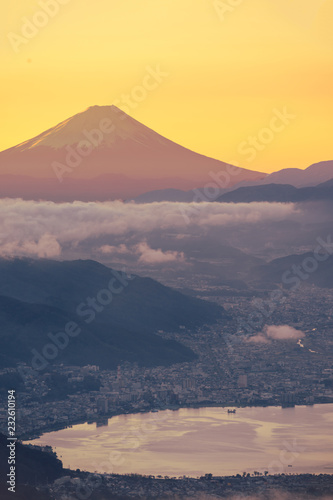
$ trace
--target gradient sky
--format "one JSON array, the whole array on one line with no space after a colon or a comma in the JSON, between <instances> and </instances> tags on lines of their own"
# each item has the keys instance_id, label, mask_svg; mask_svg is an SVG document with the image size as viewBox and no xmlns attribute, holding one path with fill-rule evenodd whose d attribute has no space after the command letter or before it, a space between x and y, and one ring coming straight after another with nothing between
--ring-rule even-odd
<instances>
[{"instance_id":1,"label":"gradient sky","mask_svg":"<svg viewBox=\"0 0 333 500\"><path fill-rule=\"evenodd\" d=\"M333 31L333 2L328 0L244 0L223 15L218 13L213 0L63 0L58 13L25 44L21 43L15 53L7 34L11 32L20 36L24 17L31 19L41 8L37 0L16 0L13 4L0 0L2 42L0 46L2 65L2 130L0 140L1 150L28 139L89 106L112 104L141 83L147 73L146 66L157 67L169 74L144 100L131 109L132 116L168 138L198 152L252 169L270 172L285 167L305 168L316 161L333 159L332 145ZM275 109L285 108L296 117L250 162L238 152L239 145L269 125ZM238 2L227 0L216 3L228 5Z\"/></svg>"}]
</instances>

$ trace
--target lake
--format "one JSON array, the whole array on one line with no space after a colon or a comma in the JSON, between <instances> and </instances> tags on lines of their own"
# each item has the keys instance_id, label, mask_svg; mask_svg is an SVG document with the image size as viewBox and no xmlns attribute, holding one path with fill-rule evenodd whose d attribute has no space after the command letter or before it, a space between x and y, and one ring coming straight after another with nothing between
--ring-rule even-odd
<instances>
[{"instance_id":1,"label":"lake","mask_svg":"<svg viewBox=\"0 0 333 500\"><path fill-rule=\"evenodd\" d=\"M267 471L271 474L278 473L333 473L333 404L302 406L293 408L269 407L265 408L257 407L238 408L235 414L228 413L226 408L179 409L175 411L167 410L154 413L144 413L116 416L108 420L108 425L101 426L85 423L54 432L47 433L29 443L52 446L62 460L65 467L103 473L131 473L176 476L188 475L194 477L208 473L216 475L229 475Z\"/></svg>"}]
</instances>

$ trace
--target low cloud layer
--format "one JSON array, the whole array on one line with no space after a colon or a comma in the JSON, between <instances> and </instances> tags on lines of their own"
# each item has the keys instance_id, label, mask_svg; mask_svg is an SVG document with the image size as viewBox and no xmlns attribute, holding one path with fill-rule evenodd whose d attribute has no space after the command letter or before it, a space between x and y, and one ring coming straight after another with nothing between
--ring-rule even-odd
<instances>
[{"instance_id":1,"label":"low cloud layer","mask_svg":"<svg viewBox=\"0 0 333 500\"><path fill-rule=\"evenodd\" d=\"M122 238L124 246L116 245L120 253L135 253L141 262L162 262L183 261L186 256L180 252L150 247L145 241L147 236L153 231L169 231L188 232L200 230L203 237L206 231L241 224L251 225L263 222L284 220L290 217L296 217L301 213L293 204L263 203L241 204L202 203L198 204L174 203L158 203L137 205L132 203L126 204L118 201L101 203L95 202L86 203L82 202L62 203L25 201L18 199L2 199L0 203L0 256L62 257L64 250L75 250L83 241L88 241L92 248L96 248L95 239L108 236ZM112 254L112 243L109 248L105 245L100 246L102 254ZM129 239L136 235L136 248L134 252Z\"/></svg>"},{"instance_id":2,"label":"low cloud layer","mask_svg":"<svg viewBox=\"0 0 333 500\"><path fill-rule=\"evenodd\" d=\"M248 339L249 342L254 343L261 343L266 344L271 342L271 340L297 340L305 337L305 334L301 331L287 325L273 326L275 325L270 325L265 327L264 331L261 333Z\"/></svg>"},{"instance_id":3,"label":"low cloud layer","mask_svg":"<svg viewBox=\"0 0 333 500\"><path fill-rule=\"evenodd\" d=\"M171 251L164 251L161 249L154 249L149 246L146 241L143 241L138 244L131 247L127 247L124 243L118 246L106 245L101 246L99 250L102 254L107 255L118 257L125 255L130 256L137 256L140 263L150 264L154 264L176 262L185 262L185 257L183 252Z\"/></svg>"}]
</instances>

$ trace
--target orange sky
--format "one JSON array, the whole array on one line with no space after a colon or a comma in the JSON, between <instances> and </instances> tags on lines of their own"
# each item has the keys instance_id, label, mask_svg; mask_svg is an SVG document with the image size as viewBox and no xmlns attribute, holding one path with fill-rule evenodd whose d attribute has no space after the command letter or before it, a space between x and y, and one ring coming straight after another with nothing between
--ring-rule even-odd
<instances>
[{"instance_id":1,"label":"orange sky","mask_svg":"<svg viewBox=\"0 0 333 500\"><path fill-rule=\"evenodd\" d=\"M332 144L333 32L333 2L329 0L223 0L97 0L17 0L11 4L1 0L0 28L3 34L0 52L2 63L2 128L0 150L28 139L72 115L94 104L103 105L124 102L124 95L131 95L130 114L163 135L195 151L249 168L269 172L285 167L306 167L316 161L333 159ZM276 112L284 109L294 117L284 127L268 132ZM159 66L163 75L155 86L148 78L147 66L153 69ZM243 153L250 136L259 140L255 156ZM54 14L41 14L41 2L53 4ZM22 32L26 23L22 17L41 25ZM150 89L142 91L143 81Z\"/></svg>"}]
</instances>

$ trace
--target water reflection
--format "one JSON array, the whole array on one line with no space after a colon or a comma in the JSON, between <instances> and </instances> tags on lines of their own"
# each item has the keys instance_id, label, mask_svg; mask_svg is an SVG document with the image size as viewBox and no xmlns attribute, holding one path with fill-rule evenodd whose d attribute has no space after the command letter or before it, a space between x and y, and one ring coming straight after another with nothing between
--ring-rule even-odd
<instances>
[{"instance_id":1,"label":"water reflection","mask_svg":"<svg viewBox=\"0 0 333 500\"><path fill-rule=\"evenodd\" d=\"M97 472L133 473L176 476L184 475L195 476L210 472L216 475L224 475L267 470L271 473L329 472L333 466L331 425L333 420L333 404L282 409L277 407L261 408L241 408L234 414L228 414L225 408L182 409L175 411L168 410L156 413L117 416L104 423L77 425L67 429L46 434L32 443L39 444L48 444L56 448L59 455L63 457L64 466Z\"/></svg>"}]
</instances>

